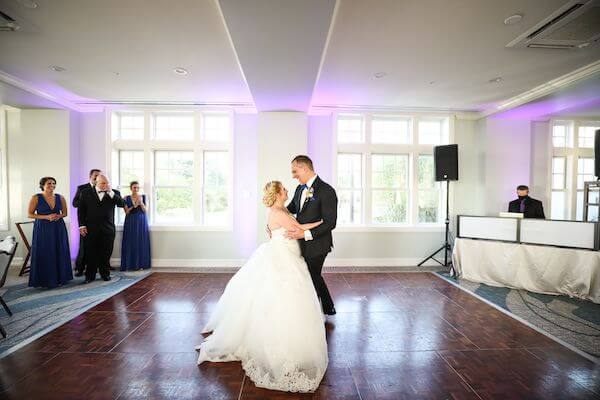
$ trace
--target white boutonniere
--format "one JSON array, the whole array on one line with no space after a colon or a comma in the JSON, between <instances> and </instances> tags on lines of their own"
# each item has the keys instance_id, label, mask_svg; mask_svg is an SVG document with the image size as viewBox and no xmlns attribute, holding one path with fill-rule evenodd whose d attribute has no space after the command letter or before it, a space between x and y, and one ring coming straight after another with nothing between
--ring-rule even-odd
<instances>
[{"instance_id":1,"label":"white boutonniere","mask_svg":"<svg viewBox=\"0 0 600 400\"><path fill-rule=\"evenodd\" d=\"M314 194L314 188L310 187L308 190L306 197L306 202L311 201L313 200Z\"/></svg>"}]
</instances>

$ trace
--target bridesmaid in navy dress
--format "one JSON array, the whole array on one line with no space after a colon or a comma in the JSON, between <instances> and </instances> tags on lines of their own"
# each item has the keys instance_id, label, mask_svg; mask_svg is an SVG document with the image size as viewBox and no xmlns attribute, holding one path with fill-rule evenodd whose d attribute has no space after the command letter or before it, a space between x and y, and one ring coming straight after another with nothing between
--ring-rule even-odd
<instances>
[{"instance_id":1,"label":"bridesmaid in navy dress","mask_svg":"<svg viewBox=\"0 0 600 400\"><path fill-rule=\"evenodd\" d=\"M150 240L147 216L147 204L146 195L139 195L139 184L136 180L130 183L131 195L124 198L125 205L124 209L126 214L123 230L121 253L121 271L130 270L149 269L151 266L151 257Z\"/></svg>"},{"instance_id":2,"label":"bridesmaid in navy dress","mask_svg":"<svg viewBox=\"0 0 600 400\"><path fill-rule=\"evenodd\" d=\"M28 211L29 218L35 219L33 233L31 252L31 264L28 286L33 287L53 288L64 284L73 279L67 230L63 218L67 216L67 205L63 196L54 192L56 185L56 180L51 177L43 177L40 181L40 188L43 192L33 196L30 201Z\"/></svg>"}]
</instances>

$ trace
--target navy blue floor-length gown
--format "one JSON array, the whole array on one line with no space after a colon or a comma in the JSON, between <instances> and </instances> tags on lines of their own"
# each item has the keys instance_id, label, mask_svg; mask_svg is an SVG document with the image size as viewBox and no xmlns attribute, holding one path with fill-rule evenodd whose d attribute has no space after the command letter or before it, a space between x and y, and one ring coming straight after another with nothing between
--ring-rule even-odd
<instances>
[{"instance_id":1,"label":"navy blue floor-length gown","mask_svg":"<svg viewBox=\"0 0 600 400\"><path fill-rule=\"evenodd\" d=\"M131 196L126 196L124 200L127 207L132 208L125 218L123 230L121 253L121 271L130 270L147 269L151 267L151 257L150 238L147 217L146 213L142 211L140 207L133 208L133 202ZM142 202L147 205L145 195L142 195Z\"/></svg>"},{"instance_id":2,"label":"navy blue floor-length gown","mask_svg":"<svg viewBox=\"0 0 600 400\"><path fill-rule=\"evenodd\" d=\"M29 287L42 287L53 288L64 284L73 279L69 247L68 234L64 220L61 218L54 221L40 219L36 219L34 222L31 252L31 263L29 279ZM36 211L38 215L46 215L60 212L62 205L60 195L55 194L55 205L52 209L42 194L37 194L38 200Z\"/></svg>"}]
</instances>

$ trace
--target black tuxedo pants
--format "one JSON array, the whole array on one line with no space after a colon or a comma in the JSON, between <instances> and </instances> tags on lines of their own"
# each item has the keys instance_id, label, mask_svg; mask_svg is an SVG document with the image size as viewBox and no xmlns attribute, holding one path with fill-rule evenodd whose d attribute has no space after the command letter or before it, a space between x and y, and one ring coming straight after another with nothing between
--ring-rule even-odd
<instances>
[{"instance_id":1,"label":"black tuxedo pants","mask_svg":"<svg viewBox=\"0 0 600 400\"><path fill-rule=\"evenodd\" d=\"M305 258L317 295L321 301L321 304L324 312L328 312L334 308L334 304L330 294L327 286L321 274L324 262L328 254L323 255L311 258Z\"/></svg>"},{"instance_id":2,"label":"black tuxedo pants","mask_svg":"<svg viewBox=\"0 0 600 400\"><path fill-rule=\"evenodd\" d=\"M83 272L85 268L85 256L84 258L85 252L85 237L81 236L80 235L79 247L77 256L75 264L76 268L75 268L77 272Z\"/></svg>"},{"instance_id":3,"label":"black tuxedo pants","mask_svg":"<svg viewBox=\"0 0 600 400\"><path fill-rule=\"evenodd\" d=\"M102 278L109 277L110 275L110 258L112 254L115 236L115 232L103 232L90 232L86 237L84 242L85 252L85 261L87 265L86 272L86 280L94 280L98 271L99 271Z\"/></svg>"}]
</instances>

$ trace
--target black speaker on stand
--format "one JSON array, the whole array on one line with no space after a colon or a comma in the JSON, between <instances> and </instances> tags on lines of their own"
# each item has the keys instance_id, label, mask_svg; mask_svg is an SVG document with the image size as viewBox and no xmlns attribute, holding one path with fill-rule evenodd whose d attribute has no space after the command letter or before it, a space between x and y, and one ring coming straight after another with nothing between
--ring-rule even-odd
<instances>
[{"instance_id":1,"label":"black speaker on stand","mask_svg":"<svg viewBox=\"0 0 600 400\"><path fill-rule=\"evenodd\" d=\"M445 240L442 246L418 264L419 267L429 260L433 260L445 267L451 266L453 275L457 276L456 271L453 267L452 262L448 260L448 253L452 251L449 241L449 227L450 223L449 206L449 185L450 181L458 181L458 145L452 144L450 145L438 146L434 147L433 154L434 158L435 180L439 182L446 182L446 207L445 230ZM444 251L444 263L434 258L440 251Z\"/></svg>"}]
</instances>

